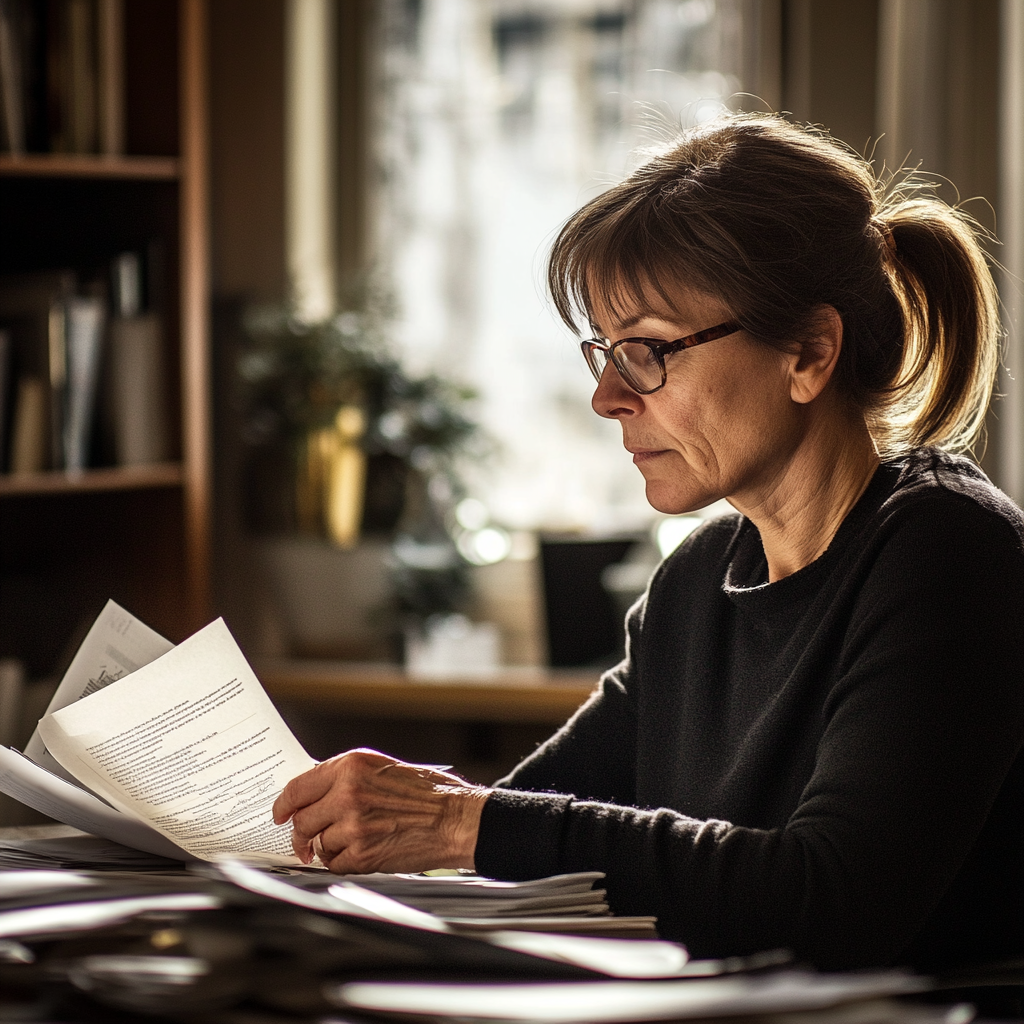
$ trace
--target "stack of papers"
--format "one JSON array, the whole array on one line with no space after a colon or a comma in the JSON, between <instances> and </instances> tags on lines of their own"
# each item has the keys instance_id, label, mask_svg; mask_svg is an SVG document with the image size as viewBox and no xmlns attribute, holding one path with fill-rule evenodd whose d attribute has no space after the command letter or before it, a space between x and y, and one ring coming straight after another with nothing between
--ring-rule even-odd
<instances>
[{"instance_id":1,"label":"stack of papers","mask_svg":"<svg viewBox=\"0 0 1024 1024\"><path fill-rule=\"evenodd\" d=\"M436 917L344 880L320 892L290 874L229 860L198 864L176 874L26 870L0 871L0 986L8 1012L12 992L20 998L13 1020L98 1020L104 1007L129 1012L132 1020L203 1020L213 1024L251 1020L325 1021L334 1005L349 1019L383 1018L435 1023L461 1021L549 1024L592 1024L746 1017L755 1024L968 1024L970 1007L915 1006L894 999L929 988L927 981L894 971L835 976L772 966L777 954L745 961L689 961L684 948L675 943L508 931L466 936Z\"/></svg>"},{"instance_id":2,"label":"stack of papers","mask_svg":"<svg viewBox=\"0 0 1024 1024\"><path fill-rule=\"evenodd\" d=\"M346 876L346 880L385 895L414 908L437 915L455 928L466 931L485 931L499 929L631 937L654 936L656 919L652 917L613 917L607 903L605 889L593 887L605 877L602 872L578 872L522 882L497 881L473 875L434 876L411 874L375 874Z\"/></svg>"},{"instance_id":3,"label":"stack of papers","mask_svg":"<svg viewBox=\"0 0 1024 1024\"><path fill-rule=\"evenodd\" d=\"M71 869L151 871L163 871L181 869L180 862L144 852L100 837L90 835L68 828L65 835L41 838L0 838L0 870L23 869Z\"/></svg>"}]
</instances>

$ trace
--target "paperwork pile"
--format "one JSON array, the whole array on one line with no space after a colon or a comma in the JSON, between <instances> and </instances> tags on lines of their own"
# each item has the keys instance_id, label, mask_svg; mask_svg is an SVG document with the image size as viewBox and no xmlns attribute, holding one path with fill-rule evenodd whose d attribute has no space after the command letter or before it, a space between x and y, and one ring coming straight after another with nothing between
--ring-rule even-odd
<instances>
[{"instance_id":1,"label":"paperwork pile","mask_svg":"<svg viewBox=\"0 0 1024 1024\"><path fill-rule=\"evenodd\" d=\"M315 892L278 874L234 861L222 861L167 875L34 870L0 872L0 1016L5 1020L93 1021L110 1019L109 1007L128 1012L130 1020L171 1019L217 1024L329 1021L339 1008L345 1021L402 1018L433 1023L495 1020L563 1024L756 1017L758 1024L808 1024L832 1020L846 1024L966 1024L968 1011L906 1005L893 999L926 989L925 981L896 971L840 976L788 969L765 969L765 961L689 961L682 946L667 942L505 932L474 936L462 935L437 918L347 881L336 882L328 892Z\"/></svg>"},{"instance_id":2,"label":"paperwork pile","mask_svg":"<svg viewBox=\"0 0 1024 1024\"><path fill-rule=\"evenodd\" d=\"M30 838L0 838L0 870L18 869L81 869L104 870L163 871L181 868L181 862L153 855L95 836L82 833L74 829L57 826L48 829L49 835ZM0 892L5 877L0 875Z\"/></svg>"},{"instance_id":3,"label":"paperwork pile","mask_svg":"<svg viewBox=\"0 0 1024 1024\"><path fill-rule=\"evenodd\" d=\"M351 881L423 911L437 915L459 930L467 931L506 929L629 937L655 937L656 918L650 917L613 917L606 900L606 890L594 886L605 878L603 872L578 872L522 882L503 882L466 874L444 875L376 874L347 876Z\"/></svg>"}]
</instances>

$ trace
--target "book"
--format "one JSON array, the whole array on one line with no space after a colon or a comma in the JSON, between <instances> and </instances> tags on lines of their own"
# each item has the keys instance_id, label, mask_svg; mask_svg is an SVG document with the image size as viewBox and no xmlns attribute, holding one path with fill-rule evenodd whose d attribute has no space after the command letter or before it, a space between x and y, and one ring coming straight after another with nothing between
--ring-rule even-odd
<instances>
[{"instance_id":1,"label":"book","mask_svg":"<svg viewBox=\"0 0 1024 1024\"><path fill-rule=\"evenodd\" d=\"M13 340L10 330L0 327L0 473L6 469L6 459L8 448L7 440L10 434L10 414L13 404L12 385L13 381L12 366L12 356Z\"/></svg>"},{"instance_id":2,"label":"book","mask_svg":"<svg viewBox=\"0 0 1024 1024\"><path fill-rule=\"evenodd\" d=\"M44 151L81 154L123 155L125 148L125 21L124 0L0 0L0 150L15 154Z\"/></svg>"},{"instance_id":3,"label":"book","mask_svg":"<svg viewBox=\"0 0 1024 1024\"><path fill-rule=\"evenodd\" d=\"M170 456L170 432L168 418L162 325L156 301L158 270L153 264L160 259L154 251L149 254L147 271L148 311L143 306L143 268L139 253L126 252L119 255L112 263L112 299L113 317L110 324L110 410L116 459L119 465L145 465L166 461Z\"/></svg>"},{"instance_id":4,"label":"book","mask_svg":"<svg viewBox=\"0 0 1024 1024\"><path fill-rule=\"evenodd\" d=\"M12 338L12 374L18 380L11 440L11 472L24 472L63 467L63 436L67 378L66 302L74 294L76 279L72 271L58 270L6 275L0 278L0 325L8 329Z\"/></svg>"},{"instance_id":5,"label":"book","mask_svg":"<svg viewBox=\"0 0 1024 1024\"><path fill-rule=\"evenodd\" d=\"M67 404L63 426L63 466L68 471L81 471L87 467L98 383L105 321L105 313L103 301L96 297L72 297L66 301L66 318Z\"/></svg>"},{"instance_id":6,"label":"book","mask_svg":"<svg viewBox=\"0 0 1024 1024\"><path fill-rule=\"evenodd\" d=\"M23 755L9 748L0 749L0 790L51 816L96 835L161 855L202 861L233 853L267 864L299 865L291 847L291 826L272 823L271 804L287 782L315 765L280 717L221 618L175 647L114 603L109 601L76 655Z\"/></svg>"},{"instance_id":7,"label":"book","mask_svg":"<svg viewBox=\"0 0 1024 1024\"><path fill-rule=\"evenodd\" d=\"M66 40L67 50L63 67L66 78L62 97L67 114L67 134L65 138L67 152L79 154L95 153L97 149L97 98L95 10L93 0L65 0L64 16L66 20Z\"/></svg>"},{"instance_id":8,"label":"book","mask_svg":"<svg viewBox=\"0 0 1024 1024\"><path fill-rule=\"evenodd\" d=\"M124 55L124 9L123 0L98 0L97 9L98 119L100 152L106 156L119 156L125 152Z\"/></svg>"},{"instance_id":9,"label":"book","mask_svg":"<svg viewBox=\"0 0 1024 1024\"><path fill-rule=\"evenodd\" d=\"M9 463L9 469L12 474L33 473L47 469L48 449L47 409L46 387L44 381L39 377L27 375L19 378L15 397Z\"/></svg>"},{"instance_id":10,"label":"book","mask_svg":"<svg viewBox=\"0 0 1024 1024\"><path fill-rule=\"evenodd\" d=\"M15 155L24 153L26 147L25 118L24 71L20 5L17 0L0 0L0 149Z\"/></svg>"}]
</instances>

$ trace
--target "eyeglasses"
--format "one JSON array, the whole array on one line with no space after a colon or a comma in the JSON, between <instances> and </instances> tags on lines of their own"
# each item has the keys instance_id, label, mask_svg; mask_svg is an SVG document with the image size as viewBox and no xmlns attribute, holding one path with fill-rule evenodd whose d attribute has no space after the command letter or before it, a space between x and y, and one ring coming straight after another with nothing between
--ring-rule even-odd
<instances>
[{"instance_id":1,"label":"eyeglasses","mask_svg":"<svg viewBox=\"0 0 1024 1024\"><path fill-rule=\"evenodd\" d=\"M596 381L600 382L605 367L610 360L625 383L642 396L661 390L666 381L665 357L672 353L697 346L738 332L742 328L737 322L728 322L673 341L663 341L645 338L625 338L609 345L595 338L581 342L581 350Z\"/></svg>"}]
</instances>

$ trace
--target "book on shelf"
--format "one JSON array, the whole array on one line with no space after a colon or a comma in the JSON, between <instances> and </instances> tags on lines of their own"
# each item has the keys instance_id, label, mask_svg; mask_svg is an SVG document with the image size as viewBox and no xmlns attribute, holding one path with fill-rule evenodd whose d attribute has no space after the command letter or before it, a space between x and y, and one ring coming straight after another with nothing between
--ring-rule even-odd
<instances>
[{"instance_id":1,"label":"book on shelf","mask_svg":"<svg viewBox=\"0 0 1024 1024\"><path fill-rule=\"evenodd\" d=\"M10 332L12 340L11 371L14 381L14 404L8 464L12 473L36 472L63 466L64 423L67 377L66 351L67 301L75 291L75 276L70 270L9 275L0 278L0 324Z\"/></svg>"},{"instance_id":2,"label":"book on shelf","mask_svg":"<svg viewBox=\"0 0 1024 1024\"><path fill-rule=\"evenodd\" d=\"M147 289L143 289L143 262L137 252L123 252L114 261L112 267L112 295L113 315L110 325L110 411L117 464L122 465L145 465L166 461L170 456L170 432L168 423L164 345L156 285L159 277L158 256L154 245L147 255ZM149 302L143 303L144 291Z\"/></svg>"},{"instance_id":3,"label":"book on shelf","mask_svg":"<svg viewBox=\"0 0 1024 1024\"><path fill-rule=\"evenodd\" d=\"M62 438L63 469L70 471L82 471L88 466L105 322L105 308L101 298L94 296L71 296L66 303L66 342L67 386Z\"/></svg>"},{"instance_id":4,"label":"book on shelf","mask_svg":"<svg viewBox=\"0 0 1024 1024\"><path fill-rule=\"evenodd\" d=\"M140 253L123 252L112 261L109 285L94 275L81 289L72 270L0 276L0 468L16 474L51 470L82 471L94 463L136 466L166 462L171 456L171 432L168 417L166 359L161 317L154 305L159 275L158 245L152 244L144 288ZM108 293L113 315L108 316Z\"/></svg>"},{"instance_id":5,"label":"book on shelf","mask_svg":"<svg viewBox=\"0 0 1024 1024\"><path fill-rule=\"evenodd\" d=\"M24 62L26 56L23 37L19 0L0 0L0 149L15 154L24 153L26 148L25 127L26 106Z\"/></svg>"},{"instance_id":6,"label":"book on shelf","mask_svg":"<svg viewBox=\"0 0 1024 1024\"><path fill-rule=\"evenodd\" d=\"M13 403L12 347L13 343L11 330L0 326L0 474L6 470L7 440L10 435L10 420Z\"/></svg>"},{"instance_id":7,"label":"book on shelf","mask_svg":"<svg viewBox=\"0 0 1024 1024\"><path fill-rule=\"evenodd\" d=\"M124 0L0 0L0 148L9 153L44 152L120 156L125 150L125 92L124 79L125 23Z\"/></svg>"},{"instance_id":8,"label":"book on shelf","mask_svg":"<svg viewBox=\"0 0 1024 1024\"><path fill-rule=\"evenodd\" d=\"M0 281L0 325L9 339L10 354L5 362L0 352L0 379L9 375L12 384L3 393L12 395L13 406L6 466L11 473L30 473L53 469L79 471L88 467L105 329L105 303L101 297L76 295L76 277L70 270L4 276Z\"/></svg>"}]
</instances>

